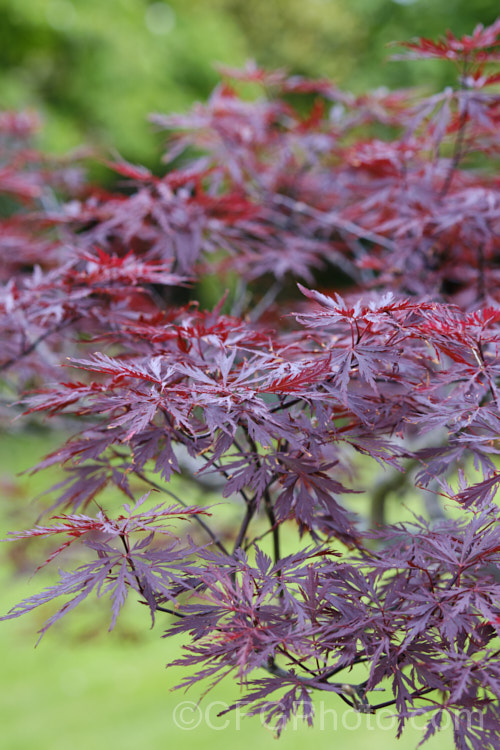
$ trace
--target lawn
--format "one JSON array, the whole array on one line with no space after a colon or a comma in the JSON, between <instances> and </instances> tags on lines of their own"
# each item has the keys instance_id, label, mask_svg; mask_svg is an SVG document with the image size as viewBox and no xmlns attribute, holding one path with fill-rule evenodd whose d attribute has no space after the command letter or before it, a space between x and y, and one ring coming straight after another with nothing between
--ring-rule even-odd
<instances>
[{"instance_id":1,"label":"lawn","mask_svg":"<svg viewBox=\"0 0 500 750\"><path fill-rule=\"evenodd\" d=\"M108 613L92 602L78 615L49 631L35 650L36 632L49 612L35 612L20 619L0 623L0 661L2 665L0 688L0 724L4 747L9 750L105 750L114 746L120 750L190 748L249 748L289 750L311 746L318 750L336 748L352 750L413 750L422 735L416 727L407 730L401 740L395 740L395 723L389 711L373 716L364 716L353 712L332 695L318 695L316 703L317 725L311 730L301 722L288 728L279 741L262 725L259 717L247 718L233 712L218 718L217 713L239 696L230 678L204 698L199 707L193 706L203 689L195 688L188 694L170 689L182 678L179 670L165 670L164 665L177 656L181 646L180 641L160 639L164 625L160 622L151 630L147 612L132 600L127 605L123 621L115 631L107 633ZM43 435L12 434L0 441L0 485L6 498L1 516L2 538L8 528L19 528L35 519L35 510L24 511L27 500L38 492L46 479L14 476L16 472L34 463L40 455L51 448L51 438ZM28 570L13 576L6 552L15 547L4 545L0 578L0 609L2 614L24 597L40 590L47 582L47 575L29 580ZM427 750L451 750L453 744L449 730L426 744ZM190 727L181 729L182 721Z\"/></svg>"}]
</instances>

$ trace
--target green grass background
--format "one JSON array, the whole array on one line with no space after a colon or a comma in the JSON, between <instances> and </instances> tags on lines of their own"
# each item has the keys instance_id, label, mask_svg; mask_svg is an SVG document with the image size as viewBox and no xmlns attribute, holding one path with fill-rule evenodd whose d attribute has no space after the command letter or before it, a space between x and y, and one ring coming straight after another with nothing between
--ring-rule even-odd
<instances>
[{"instance_id":1,"label":"green grass background","mask_svg":"<svg viewBox=\"0 0 500 750\"><path fill-rule=\"evenodd\" d=\"M410 750L416 747L422 733L410 727L399 741L395 739L395 723L388 714L367 716L344 711L344 704L332 694L316 696L317 724L312 730L300 722L296 727L290 726L278 741L258 718L243 718L231 713L219 718L215 715L225 705L240 697L236 686L229 678L201 701L199 713L184 713L185 718L200 720L194 729L180 729L173 718L176 707L185 701L197 702L204 686L197 686L187 693L171 690L183 675L179 669L165 669L165 665L180 654L181 642L176 639L162 639L163 621L151 629L146 610L131 599L116 630L108 633L109 613L107 605L92 602L50 630L35 649L37 631L51 611L49 607L17 619L0 623L0 724L1 746L8 750L105 750L109 748L163 750L180 747L184 750L247 748L287 750L309 747L319 750L335 748L353 750ZM30 500L48 481L46 477L15 476L18 471L29 466L52 447L54 437L12 434L0 440L0 485L4 499L0 516L3 539L7 530L31 524L36 517L36 506L30 507ZM56 579L55 570L30 578L29 562L23 562L22 572L13 573L11 556L15 550L15 544L3 545L0 572L0 610L3 615L15 604ZM425 746L429 750L452 750L451 730L442 732ZM335 728L332 710L337 711ZM36 550L31 555L37 561Z\"/></svg>"}]
</instances>

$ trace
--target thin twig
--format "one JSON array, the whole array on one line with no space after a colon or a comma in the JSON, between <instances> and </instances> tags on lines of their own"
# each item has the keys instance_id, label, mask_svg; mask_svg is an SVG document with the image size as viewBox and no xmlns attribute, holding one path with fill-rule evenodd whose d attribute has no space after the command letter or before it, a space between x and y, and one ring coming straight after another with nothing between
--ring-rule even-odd
<instances>
[{"instance_id":1,"label":"thin twig","mask_svg":"<svg viewBox=\"0 0 500 750\"><path fill-rule=\"evenodd\" d=\"M251 521L255 513L256 507L255 497L248 502L245 516L242 523L238 534L234 544L233 550L233 554L242 546L245 536Z\"/></svg>"},{"instance_id":2,"label":"thin twig","mask_svg":"<svg viewBox=\"0 0 500 750\"><path fill-rule=\"evenodd\" d=\"M135 469L134 470L136 476L157 490L170 496L177 502L184 507L189 507L187 504L171 491L161 486L147 477L141 472ZM216 545L225 555L229 554L227 550L215 534L210 528L198 515L194 515L193 518L205 531Z\"/></svg>"},{"instance_id":3,"label":"thin twig","mask_svg":"<svg viewBox=\"0 0 500 750\"><path fill-rule=\"evenodd\" d=\"M0 367L0 372L5 370L20 360L34 351L46 338L68 326L77 320L79 316L61 322L52 328L43 333L28 346L23 349L19 354L5 361Z\"/></svg>"}]
</instances>

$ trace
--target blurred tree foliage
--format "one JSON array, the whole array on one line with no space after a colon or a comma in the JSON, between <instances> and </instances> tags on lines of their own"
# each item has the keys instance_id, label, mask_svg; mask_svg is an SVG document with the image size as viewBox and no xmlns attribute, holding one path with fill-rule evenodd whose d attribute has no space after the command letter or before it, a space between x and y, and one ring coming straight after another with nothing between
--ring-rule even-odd
<instances>
[{"instance_id":1,"label":"blurred tree foliage","mask_svg":"<svg viewBox=\"0 0 500 750\"><path fill-rule=\"evenodd\" d=\"M18 0L0 0L0 109L32 107L40 111L46 123L43 147L59 151L87 142L116 149L127 158L148 163L157 150L151 130L144 121L150 111L185 110L194 99L204 97L218 80L213 61L241 64L247 56L245 41L237 26L228 14L213 11L209 4L191 4L189 0L169 5L161 2L149 3L144 0Z\"/></svg>"},{"instance_id":2,"label":"blurred tree foliage","mask_svg":"<svg viewBox=\"0 0 500 750\"><path fill-rule=\"evenodd\" d=\"M244 31L246 42L261 66L284 66L304 75L326 75L342 86L360 92L383 85L392 88L420 84L429 77L434 86L457 80L454 72L432 62L424 72L424 64L387 62L392 52L387 45L396 40L407 40L414 36L437 37L450 28L456 35L469 34L478 23L489 24L500 14L499 0L419 0L272 0L210 0L213 6L226 12ZM200 8L204 5L203 0L194 0Z\"/></svg>"},{"instance_id":3,"label":"blurred tree foliage","mask_svg":"<svg viewBox=\"0 0 500 750\"><path fill-rule=\"evenodd\" d=\"M426 82L439 86L446 84L447 67L431 62L427 64L383 63L390 53L385 45L390 41L419 35L435 36L448 26L457 34L469 33L477 22L491 23L499 12L497 0L349 0L168 0L7 0L0 0L0 108L37 108L46 120L43 147L60 152L84 142L117 149L126 158L151 165L157 149L154 132L144 124L149 111L185 110L194 99L204 99L218 79L212 63L217 62L239 66L250 56L266 67L286 67L295 72L315 76L328 76L344 87L358 91L383 85L394 87Z\"/></svg>"}]
</instances>

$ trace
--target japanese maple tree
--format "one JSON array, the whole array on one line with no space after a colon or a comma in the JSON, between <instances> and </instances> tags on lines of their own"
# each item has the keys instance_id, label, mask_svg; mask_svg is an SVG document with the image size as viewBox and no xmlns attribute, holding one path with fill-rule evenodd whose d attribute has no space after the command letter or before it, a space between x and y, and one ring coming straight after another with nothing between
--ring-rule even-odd
<instances>
[{"instance_id":1,"label":"japanese maple tree","mask_svg":"<svg viewBox=\"0 0 500 750\"><path fill-rule=\"evenodd\" d=\"M412 715L428 716L424 742L451 716L456 748L497 748L500 731L500 511L497 503L500 420L500 182L496 167L500 145L500 20L463 38L420 39L404 44L406 57L436 58L457 67L458 87L427 96L409 90L353 96L325 80L308 80L249 64L245 70L221 70L222 82L208 101L184 115L153 115L153 123L167 131L163 177L120 159L109 164L122 181L114 192L88 186L75 158L57 162L36 152L29 143L35 123L30 115L5 113L0 120L0 187L3 192L1 300L3 402L34 417L45 415L74 434L35 468L59 467L65 477L52 488L49 516L10 538L47 537L55 540L46 562L74 563L76 545L82 550L82 563L52 586L16 605L5 618L14 618L52 600L62 601L40 633L92 594L110 601L112 628L129 593L145 606L166 635L185 633L183 687L229 675L241 684L248 714L262 712L278 732L296 712L314 722L314 695L326 691L364 714L393 705L401 733ZM213 486L205 504L176 494L177 474ZM386 501L393 492L406 493L409 521L395 522ZM356 664L366 668L362 682L351 679ZM249 84L259 96L244 99Z\"/></svg>"}]
</instances>

